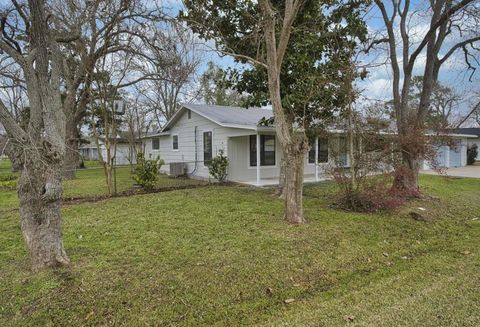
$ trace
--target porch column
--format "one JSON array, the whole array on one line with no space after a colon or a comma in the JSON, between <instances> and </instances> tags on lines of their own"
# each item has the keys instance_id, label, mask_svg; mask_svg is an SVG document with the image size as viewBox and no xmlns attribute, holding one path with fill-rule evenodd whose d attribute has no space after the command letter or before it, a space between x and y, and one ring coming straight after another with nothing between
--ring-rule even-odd
<instances>
[{"instance_id":1,"label":"porch column","mask_svg":"<svg viewBox=\"0 0 480 327\"><path fill-rule=\"evenodd\" d=\"M317 135L315 138L315 171L315 181L317 182L319 181L318 170L318 137Z\"/></svg>"},{"instance_id":2,"label":"porch column","mask_svg":"<svg viewBox=\"0 0 480 327\"><path fill-rule=\"evenodd\" d=\"M260 186L261 173L260 168L260 135L257 131L256 138L256 185L259 186Z\"/></svg>"}]
</instances>

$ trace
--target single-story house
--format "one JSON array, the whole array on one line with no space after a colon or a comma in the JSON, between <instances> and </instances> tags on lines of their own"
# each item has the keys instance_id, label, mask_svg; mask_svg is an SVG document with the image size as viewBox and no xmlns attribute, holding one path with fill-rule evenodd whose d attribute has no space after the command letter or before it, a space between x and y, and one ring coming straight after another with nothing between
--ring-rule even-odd
<instances>
[{"instance_id":1,"label":"single-story house","mask_svg":"<svg viewBox=\"0 0 480 327\"><path fill-rule=\"evenodd\" d=\"M115 139L116 144L115 165L122 165L135 164L136 160L135 156L127 139L119 136ZM83 144L79 147L79 151L81 156L84 160L99 160L99 158L96 144L93 138L90 138L87 142ZM99 136L99 142L101 151L103 159L106 160L107 156L107 152L105 144L105 139L103 136Z\"/></svg>"},{"instance_id":2,"label":"single-story house","mask_svg":"<svg viewBox=\"0 0 480 327\"><path fill-rule=\"evenodd\" d=\"M480 127L473 127L471 128L459 128L455 130L456 133L475 136L475 137L468 138L467 143L467 147L469 148L475 144L478 148L478 153L476 159L478 161L480 161Z\"/></svg>"},{"instance_id":3,"label":"single-story house","mask_svg":"<svg viewBox=\"0 0 480 327\"><path fill-rule=\"evenodd\" d=\"M258 123L273 117L273 111L268 109L231 107L210 105L184 104L179 110L163 127L159 132L145 138L145 149L146 157L154 158L158 156L166 162L161 168L161 172L176 175L185 174L194 178L209 179L208 163L222 149L229 160L228 180L255 185L272 185L278 183L282 150L276 135L274 126L264 126ZM338 155L336 160L344 163L345 168L349 166L349 159L346 153L347 149L344 132L340 130L331 130L329 139L322 137L316 137L312 144L311 150L305 156L305 165L304 170L306 182L318 181L327 178L322 173L322 168L335 160L330 152L332 145L337 145L336 149L343 149ZM466 148L461 147L461 165L466 159ZM456 135L462 145L465 141L464 136Z\"/></svg>"}]
</instances>

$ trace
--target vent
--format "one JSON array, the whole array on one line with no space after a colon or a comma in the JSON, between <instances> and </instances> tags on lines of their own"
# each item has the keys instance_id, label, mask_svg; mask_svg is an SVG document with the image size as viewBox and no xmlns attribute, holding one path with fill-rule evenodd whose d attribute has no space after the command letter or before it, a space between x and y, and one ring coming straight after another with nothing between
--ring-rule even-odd
<instances>
[{"instance_id":1,"label":"vent","mask_svg":"<svg viewBox=\"0 0 480 327\"><path fill-rule=\"evenodd\" d=\"M186 170L187 172L186 165L186 164L182 162L174 162L169 164L170 168L170 175L177 177L186 175Z\"/></svg>"}]
</instances>

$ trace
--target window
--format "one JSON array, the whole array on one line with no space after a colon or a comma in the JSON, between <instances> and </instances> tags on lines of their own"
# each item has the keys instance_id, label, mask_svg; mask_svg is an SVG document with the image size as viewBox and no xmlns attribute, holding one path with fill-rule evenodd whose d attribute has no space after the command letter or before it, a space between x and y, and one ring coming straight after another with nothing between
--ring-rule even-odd
<instances>
[{"instance_id":1,"label":"window","mask_svg":"<svg viewBox=\"0 0 480 327\"><path fill-rule=\"evenodd\" d=\"M315 138L311 138L310 140L309 138L309 143L310 149L308 153L308 163L310 164L314 164L315 162L315 152L316 154L315 145Z\"/></svg>"},{"instance_id":2,"label":"window","mask_svg":"<svg viewBox=\"0 0 480 327\"><path fill-rule=\"evenodd\" d=\"M209 165L212 159L212 132L210 131L203 133L203 143L204 161L204 165L207 166Z\"/></svg>"},{"instance_id":3,"label":"window","mask_svg":"<svg viewBox=\"0 0 480 327\"><path fill-rule=\"evenodd\" d=\"M188 109L187 112L187 118L190 119L191 119L191 110Z\"/></svg>"},{"instance_id":4,"label":"window","mask_svg":"<svg viewBox=\"0 0 480 327\"><path fill-rule=\"evenodd\" d=\"M328 161L328 138L319 138L318 141L318 163L327 163ZM308 161L311 165L315 163L315 139L310 139L310 150L308 154Z\"/></svg>"},{"instance_id":5,"label":"window","mask_svg":"<svg viewBox=\"0 0 480 327\"><path fill-rule=\"evenodd\" d=\"M159 138L153 138L152 141L152 150L159 150L160 146L160 142Z\"/></svg>"},{"instance_id":6,"label":"window","mask_svg":"<svg viewBox=\"0 0 480 327\"><path fill-rule=\"evenodd\" d=\"M172 148L173 150L177 150L179 149L178 136L179 135L173 135L172 138Z\"/></svg>"},{"instance_id":7,"label":"window","mask_svg":"<svg viewBox=\"0 0 480 327\"><path fill-rule=\"evenodd\" d=\"M276 164L275 145L275 135L260 135L260 166L273 166ZM257 166L256 147L256 135L250 135L250 166Z\"/></svg>"},{"instance_id":8,"label":"window","mask_svg":"<svg viewBox=\"0 0 480 327\"><path fill-rule=\"evenodd\" d=\"M329 147L328 138L319 138L318 141L318 162L321 163L326 163L328 162L329 152Z\"/></svg>"}]
</instances>

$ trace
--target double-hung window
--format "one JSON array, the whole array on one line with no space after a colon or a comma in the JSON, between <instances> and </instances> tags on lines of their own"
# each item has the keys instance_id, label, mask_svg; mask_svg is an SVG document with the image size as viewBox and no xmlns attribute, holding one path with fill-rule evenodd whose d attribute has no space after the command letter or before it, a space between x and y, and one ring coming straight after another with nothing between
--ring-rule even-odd
<instances>
[{"instance_id":1,"label":"double-hung window","mask_svg":"<svg viewBox=\"0 0 480 327\"><path fill-rule=\"evenodd\" d=\"M276 156L275 135L260 135L260 166L275 166L276 162ZM250 135L250 166L256 166L257 164L256 145L257 135Z\"/></svg>"},{"instance_id":2,"label":"double-hung window","mask_svg":"<svg viewBox=\"0 0 480 327\"><path fill-rule=\"evenodd\" d=\"M319 138L318 141L318 163L327 163L328 161L329 152L328 145L328 138ZM313 138L311 139L310 140L310 149L308 155L308 161L311 165L315 163L315 139Z\"/></svg>"},{"instance_id":3,"label":"double-hung window","mask_svg":"<svg viewBox=\"0 0 480 327\"><path fill-rule=\"evenodd\" d=\"M179 148L179 139L178 135L173 135L172 138L172 149L174 150L178 150Z\"/></svg>"},{"instance_id":4,"label":"double-hung window","mask_svg":"<svg viewBox=\"0 0 480 327\"><path fill-rule=\"evenodd\" d=\"M160 148L160 139L157 137L156 137L152 139L152 150L159 150Z\"/></svg>"},{"instance_id":5,"label":"double-hung window","mask_svg":"<svg viewBox=\"0 0 480 327\"><path fill-rule=\"evenodd\" d=\"M204 161L204 165L207 166L211 163L213 153L212 142L212 133L211 131L207 131L203 133L203 147Z\"/></svg>"}]
</instances>

